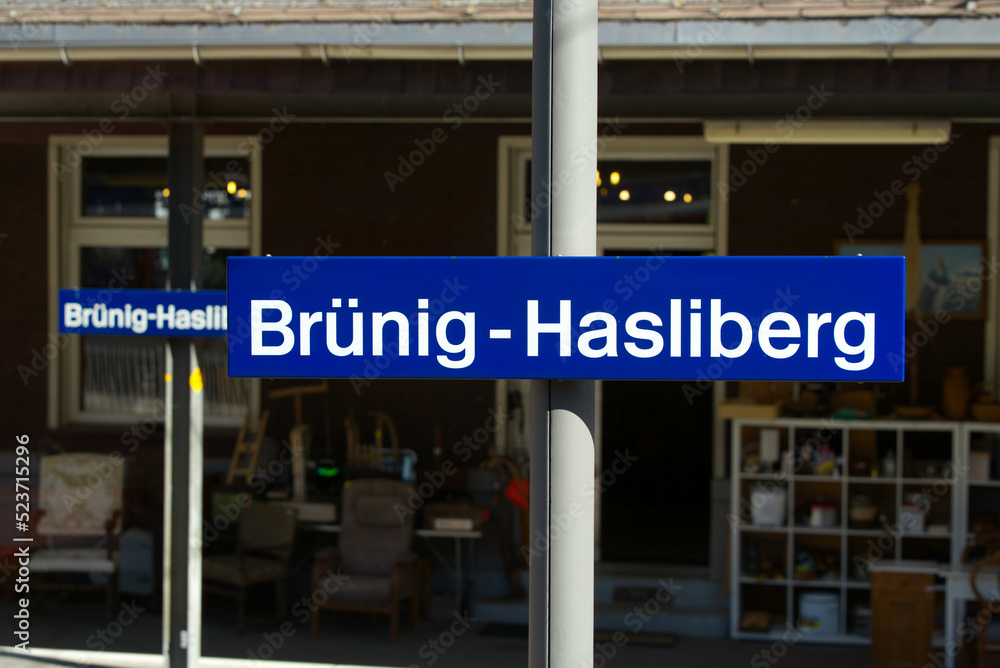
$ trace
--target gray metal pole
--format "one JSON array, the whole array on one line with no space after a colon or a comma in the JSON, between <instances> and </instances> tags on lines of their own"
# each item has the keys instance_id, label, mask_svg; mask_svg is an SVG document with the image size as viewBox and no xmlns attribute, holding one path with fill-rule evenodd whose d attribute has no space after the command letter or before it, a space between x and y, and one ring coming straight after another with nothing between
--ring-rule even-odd
<instances>
[{"instance_id":1,"label":"gray metal pole","mask_svg":"<svg viewBox=\"0 0 1000 668\"><path fill-rule=\"evenodd\" d=\"M582 668L593 665L594 565L595 381L532 381L531 544L540 556L530 562L529 665L533 668ZM593 256L596 249L597 0L536 0L534 7L532 143L532 200L540 212L532 221L532 255L569 256Z\"/></svg>"},{"instance_id":2,"label":"gray metal pole","mask_svg":"<svg viewBox=\"0 0 1000 668\"><path fill-rule=\"evenodd\" d=\"M201 377L195 347L190 339L172 338L167 345L165 455L165 512L163 650L168 668L197 667L200 654L200 631L201 525L203 476L202 431L203 411ZM203 128L200 123L171 123L169 135L168 181L170 191L168 233L168 286L173 289L187 290L200 288L203 229L201 205L204 186Z\"/></svg>"}]
</instances>

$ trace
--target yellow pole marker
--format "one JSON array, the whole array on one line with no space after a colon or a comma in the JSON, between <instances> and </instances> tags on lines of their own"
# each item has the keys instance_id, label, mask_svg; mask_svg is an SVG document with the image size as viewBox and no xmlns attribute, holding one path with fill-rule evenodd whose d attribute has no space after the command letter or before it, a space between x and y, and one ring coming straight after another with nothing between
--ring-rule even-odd
<instances>
[{"instance_id":1,"label":"yellow pole marker","mask_svg":"<svg viewBox=\"0 0 1000 668\"><path fill-rule=\"evenodd\" d=\"M192 389L196 393L201 391L203 387L203 380L201 371L200 367L196 367L190 377L189 382Z\"/></svg>"},{"instance_id":2,"label":"yellow pole marker","mask_svg":"<svg viewBox=\"0 0 1000 668\"><path fill-rule=\"evenodd\" d=\"M169 374L165 374L165 382L169 383L170 382L172 381L172 375L168 373Z\"/></svg>"}]
</instances>

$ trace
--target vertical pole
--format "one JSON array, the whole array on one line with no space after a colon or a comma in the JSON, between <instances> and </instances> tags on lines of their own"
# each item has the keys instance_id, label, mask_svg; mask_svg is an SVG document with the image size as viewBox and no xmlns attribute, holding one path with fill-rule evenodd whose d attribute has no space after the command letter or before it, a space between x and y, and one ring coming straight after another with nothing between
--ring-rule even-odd
<instances>
[{"instance_id":1,"label":"vertical pole","mask_svg":"<svg viewBox=\"0 0 1000 668\"><path fill-rule=\"evenodd\" d=\"M594 436L595 380L532 380L531 543L540 556L530 562L529 661L530 668L585 668L593 663L594 496L585 492L593 489L595 470ZM532 222L532 254L543 256L593 256L596 249L597 0L535 0L533 45L532 200L540 212Z\"/></svg>"},{"instance_id":2,"label":"vertical pole","mask_svg":"<svg viewBox=\"0 0 1000 668\"><path fill-rule=\"evenodd\" d=\"M194 345L190 339L170 338L167 348L165 455L165 509L163 650L168 668L197 667L200 654L201 580L201 549L200 532L202 509L203 468L202 439L203 404L201 374ZM168 233L168 288L191 291L200 287L203 228L199 196L204 188L203 126L199 123L171 123L169 134L168 181L170 191Z\"/></svg>"}]
</instances>

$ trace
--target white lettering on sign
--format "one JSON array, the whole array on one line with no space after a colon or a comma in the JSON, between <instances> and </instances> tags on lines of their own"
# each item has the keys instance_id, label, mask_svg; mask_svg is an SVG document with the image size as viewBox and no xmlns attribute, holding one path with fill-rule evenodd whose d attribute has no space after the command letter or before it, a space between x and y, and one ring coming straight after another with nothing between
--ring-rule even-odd
<instances>
[{"instance_id":1,"label":"white lettering on sign","mask_svg":"<svg viewBox=\"0 0 1000 668\"><path fill-rule=\"evenodd\" d=\"M142 307L133 307L131 303L126 303L121 307L109 307L101 302L88 307L78 302L64 302L63 307L63 324L68 329L85 328L100 330L130 330L136 334L144 334L152 327L165 333L181 331L222 331L227 329L227 306L210 305L202 309L191 309L177 308L172 304L165 306L159 303L154 312Z\"/></svg>"},{"instance_id":2,"label":"white lettering on sign","mask_svg":"<svg viewBox=\"0 0 1000 668\"><path fill-rule=\"evenodd\" d=\"M299 355L306 356L312 355L311 338L312 326L325 320L326 326L325 333L327 350L336 357L363 356L369 349L373 355L383 356L387 348L386 340L392 341L397 347L394 353L404 357L410 354L410 323L407 317L399 311L371 313L370 324L372 335L370 348L365 346L365 314L360 310L339 313L335 310L328 312L299 312ZM293 319L292 309L287 302L280 300L251 300L250 318L251 330L251 354L255 356L280 356L288 354L295 347L296 337L290 324ZM439 316L435 329L435 341L443 354L436 355L436 359L444 368L461 369L470 366L475 358L475 314L470 312L449 311ZM417 326L417 355L424 358L430 354L428 300L422 298L418 301ZM265 344L264 336L267 332L280 334L282 341ZM277 311L278 319L264 320L264 311ZM343 299L331 299L332 309L342 309ZM348 309L358 309L358 299L348 299ZM338 315L344 316L340 322L348 321L351 325L338 327ZM347 336L343 329L350 329L349 342Z\"/></svg>"},{"instance_id":3,"label":"white lettering on sign","mask_svg":"<svg viewBox=\"0 0 1000 668\"><path fill-rule=\"evenodd\" d=\"M526 357L539 357L543 350L556 351L561 358L577 355L593 359L624 356L646 359L667 355L672 358L683 357L685 338L689 358L702 357L703 320L702 299L681 300L669 299L662 312L642 311L619 317L601 310L574 314L572 299L545 302L526 300L526 325L522 333L505 322L506 328L489 328L488 339L507 345L522 340ZM811 358L830 354L837 366L847 371L868 370L875 358L875 313L805 313L805 325L788 312L772 312L755 324L743 313L725 310L722 299L708 299L707 326L707 348L709 357L740 358L756 345L769 359L786 360L802 353ZM298 343L298 355L311 356L312 327L325 322L326 349L334 356L386 355L391 346L394 355L411 356L411 320L400 311L365 313L356 298L347 299L347 311L342 306L344 299L331 299L332 311L295 313L284 300L251 300L251 355L278 356L290 354ZM434 328L435 359L443 368L464 369L473 364L476 354L476 313L455 310L441 313ZM416 318L416 357L432 357L428 299L418 299ZM172 315L158 311L149 320L180 323L180 312Z\"/></svg>"}]
</instances>

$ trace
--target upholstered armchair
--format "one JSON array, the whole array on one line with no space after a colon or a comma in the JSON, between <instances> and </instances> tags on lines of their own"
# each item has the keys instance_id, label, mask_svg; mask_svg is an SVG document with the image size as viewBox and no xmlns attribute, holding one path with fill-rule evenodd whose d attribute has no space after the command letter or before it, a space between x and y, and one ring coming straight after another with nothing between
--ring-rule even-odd
<instances>
[{"instance_id":1,"label":"upholstered armchair","mask_svg":"<svg viewBox=\"0 0 1000 668\"><path fill-rule=\"evenodd\" d=\"M250 587L271 582L276 586L276 616L283 620L287 611L287 591L289 571L297 525L297 511L290 507L256 501L247 506L240 514L236 548L233 553L203 557L202 572L205 591L231 595L237 600L238 614L237 627L239 635L243 635L245 626L247 593Z\"/></svg>"},{"instance_id":2,"label":"upholstered armchair","mask_svg":"<svg viewBox=\"0 0 1000 668\"><path fill-rule=\"evenodd\" d=\"M38 582L32 582L32 587L44 590L106 589L106 613L109 621L114 614L118 597L119 539L122 532L124 461L121 457L90 453L69 453L42 457L39 487L39 512L34 521L36 536L43 539L46 546L31 553L31 573L42 575ZM55 574L77 574L76 578L57 580Z\"/></svg>"},{"instance_id":3,"label":"upholstered armchair","mask_svg":"<svg viewBox=\"0 0 1000 668\"><path fill-rule=\"evenodd\" d=\"M341 511L341 529L338 547L321 549L315 557L312 580L313 601L321 601L311 620L311 636L318 637L320 610L376 613L389 615L390 621L390 642L395 644L398 639L400 604L407 599L410 605L411 623L419 622L420 600L420 566L415 554L411 550L413 531L413 513L397 512L400 508L408 510L407 502L410 486L403 481L386 479L361 479L347 483L342 494Z\"/></svg>"}]
</instances>

